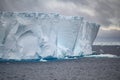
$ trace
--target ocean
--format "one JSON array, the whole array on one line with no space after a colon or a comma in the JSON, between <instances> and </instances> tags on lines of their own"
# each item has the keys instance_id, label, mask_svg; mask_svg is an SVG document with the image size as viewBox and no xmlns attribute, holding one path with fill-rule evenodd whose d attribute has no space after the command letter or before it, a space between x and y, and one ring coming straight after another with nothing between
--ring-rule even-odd
<instances>
[{"instance_id":1,"label":"ocean","mask_svg":"<svg viewBox=\"0 0 120 80\"><path fill-rule=\"evenodd\" d=\"M44 62L37 62L39 61L31 62L23 62L25 61L19 62L0 62L0 80L120 80L120 58L98 57L82 57L78 59L73 59L59 60L55 60ZM95 54L110 54L120 56L120 46L103 46L93 45L92 47Z\"/></svg>"}]
</instances>

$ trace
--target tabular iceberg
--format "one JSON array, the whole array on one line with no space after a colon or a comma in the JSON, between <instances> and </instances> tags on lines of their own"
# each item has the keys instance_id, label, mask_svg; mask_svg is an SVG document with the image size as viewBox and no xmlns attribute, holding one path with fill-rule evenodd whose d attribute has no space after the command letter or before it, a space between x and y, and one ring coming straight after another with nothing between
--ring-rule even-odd
<instances>
[{"instance_id":1,"label":"tabular iceberg","mask_svg":"<svg viewBox=\"0 0 120 80\"><path fill-rule=\"evenodd\" d=\"M93 23L88 22L81 17L77 16L65 16L57 14L51 13L39 13L21 12L0 12L0 58L5 59L15 59L19 60L24 59L36 59L39 57L45 58L46 57L50 57L48 56L59 58L63 58L66 56L78 56L83 55L92 54L91 45L92 45L95 38L99 29L100 25Z\"/></svg>"}]
</instances>

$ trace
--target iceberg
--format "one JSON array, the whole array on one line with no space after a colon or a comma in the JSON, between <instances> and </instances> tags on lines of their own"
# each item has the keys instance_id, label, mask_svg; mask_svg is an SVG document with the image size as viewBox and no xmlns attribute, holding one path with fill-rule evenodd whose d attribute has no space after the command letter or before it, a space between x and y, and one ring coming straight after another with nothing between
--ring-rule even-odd
<instances>
[{"instance_id":1,"label":"iceberg","mask_svg":"<svg viewBox=\"0 0 120 80\"><path fill-rule=\"evenodd\" d=\"M44 13L34 12L36 13L28 12L0 12L0 58L3 59L15 59L19 60L24 59L34 59L50 57L60 58L64 58L67 56L76 56L87 55L92 54L92 50L91 46L93 43L97 35L100 25L86 21L83 17L75 16L66 16L58 14L52 13Z\"/></svg>"},{"instance_id":2,"label":"iceberg","mask_svg":"<svg viewBox=\"0 0 120 80\"><path fill-rule=\"evenodd\" d=\"M106 57L104 58L119 58L119 56L111 54L101 54L97 55L88 55L90 56L87 55L83 57L90 57L99 58L103 57L102 58Z\"/></svg>"}]
</instances>

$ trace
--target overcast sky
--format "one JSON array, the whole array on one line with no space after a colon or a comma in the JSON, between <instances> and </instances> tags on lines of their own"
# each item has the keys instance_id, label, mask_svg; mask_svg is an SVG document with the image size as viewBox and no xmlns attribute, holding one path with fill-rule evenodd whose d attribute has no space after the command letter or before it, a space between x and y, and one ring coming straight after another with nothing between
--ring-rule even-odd
<instances>
[{"instance_id":1,"label":"overcast sky","mask_svg":"<svg viewBox=\"0 0 120 80\"><path fill-rule=\"evenodd\" d=\"M107 41L105 42L114 41L114 42L116 41L120 42L120 0L0 0L0 11L20 11L18 12L25 11L31 11L31 12L35 11L40 12L59 13L65 15L74 15L83 16L88 20L92 21L93 22L99 23L101 26L100 30L97 37L96 41Z\"/></svg>"}]
</instances>

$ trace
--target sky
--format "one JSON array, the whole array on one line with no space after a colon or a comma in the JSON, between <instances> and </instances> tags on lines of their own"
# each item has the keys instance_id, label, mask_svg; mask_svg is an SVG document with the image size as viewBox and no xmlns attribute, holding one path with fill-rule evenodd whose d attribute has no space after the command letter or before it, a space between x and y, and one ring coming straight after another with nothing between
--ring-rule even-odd
<instances>
[{"instance_id":1,"label":"sky","mask_svg":"<svg viewBox=\"0 0 120 80\"><path fill-rule=\"evenodd\" d=\"M11 11L20 12L24 11L35 12L40 12L55 13L59 13L63 15L74 16L82 16L86 19L92 22L95 22L101 25L101 26L96 39L95 42L109 42L107 43L115 42L119 42L120 44L120 0L0 0L0 11Z\"/></svg>"}]
</instances>

